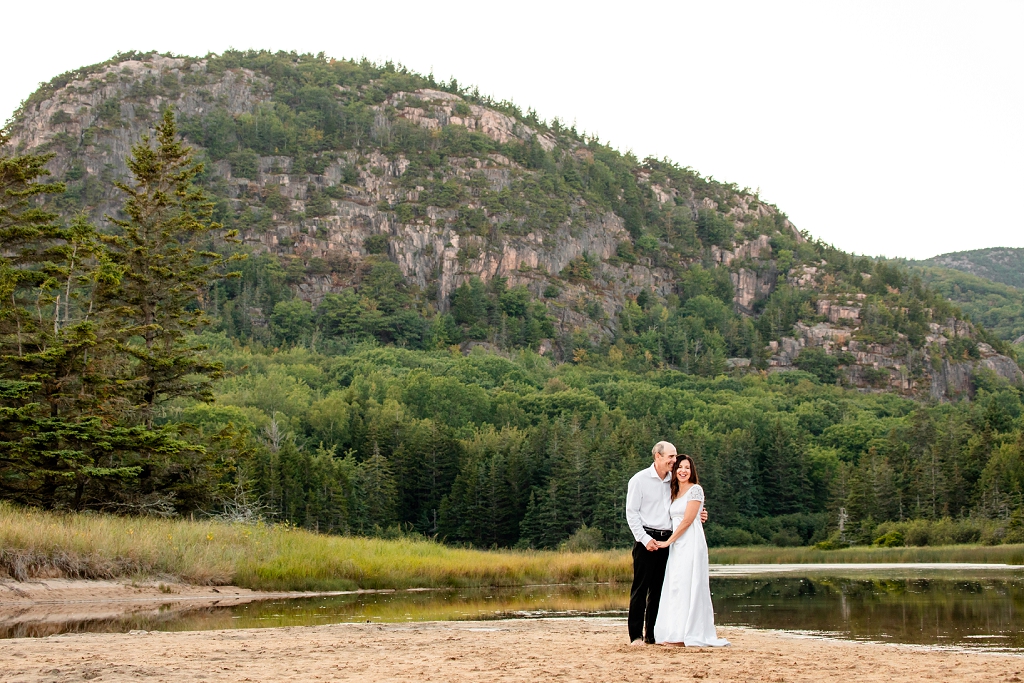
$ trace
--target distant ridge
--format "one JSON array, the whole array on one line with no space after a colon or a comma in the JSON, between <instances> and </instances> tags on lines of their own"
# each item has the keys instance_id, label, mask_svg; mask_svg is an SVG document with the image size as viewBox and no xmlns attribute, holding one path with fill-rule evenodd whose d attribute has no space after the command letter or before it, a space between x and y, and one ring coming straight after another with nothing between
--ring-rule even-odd
<instances>
[{"instance_id":1,"label":"distant ridge","mask_svg":"<svg viewBox=\"0 0 1024 683\"><path fill-rule=\"evenodd\" d=\"M914 265L936 266L954 269L1024 290L1024 248L995 247L991 248L947 253L925 260L909 262Z\"/></svg>"}]
</instances>

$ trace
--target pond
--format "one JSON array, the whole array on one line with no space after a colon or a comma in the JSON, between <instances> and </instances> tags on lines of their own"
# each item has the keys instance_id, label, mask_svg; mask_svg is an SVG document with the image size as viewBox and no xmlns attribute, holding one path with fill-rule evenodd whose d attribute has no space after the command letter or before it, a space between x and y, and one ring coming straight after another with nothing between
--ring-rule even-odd
<instances>
[{"instance_id":1,"label":"pond","mask_svg":"<svg viewBox=\"0 0 1024 683\"><path fill-rule=\"evenodd\" d=\"M772 574L730 571L711 580L717 624L795 631L851 639L939 646L982 647L988 649L1024 651L1024 576L1017 572L968 572L891 570L880 576L853 571L832 571L806 566ZM349 594L290 599L274 599L231 606L179 610L171 602L159 608L111 618L40 624L0 624L0 637L37 636L66 632L126 632L132 630L174 631L311 625L350 622L404 622L446 620L474 620L580 616L625 617L629 586L600 584L577 586L532 586L513 588L420 590Z\"/></svg>"}]
</instances>

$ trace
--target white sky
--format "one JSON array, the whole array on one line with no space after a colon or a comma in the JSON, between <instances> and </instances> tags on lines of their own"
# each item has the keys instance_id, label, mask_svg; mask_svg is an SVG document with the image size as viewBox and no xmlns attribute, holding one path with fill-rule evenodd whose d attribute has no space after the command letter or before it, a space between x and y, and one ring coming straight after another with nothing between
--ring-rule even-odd
<instances>
[{"instance_id":1,"label":"white sky","mask_svg":"<svg viewBox=\"0 0 1024 683\"><path fill-rule=\"evenodd\" d=\"M37 84L58 74L133 49L200 55L229 47L282 49L401 62L414 70L479 86L481 92L533 107L545 118L559 117L637 156L664 156L718 179L761 190L762 198L780 206L799 228L856 253L922 258L949 251L996 246L1024 247L1024 1L900 2L617 2L416 2L246 3L184 0L161 4L94 0L89 3L56 1L44 4L13 3L2 11L4 40L0 42L0 119L6 119Z\"/></svg>"}]
</instances>

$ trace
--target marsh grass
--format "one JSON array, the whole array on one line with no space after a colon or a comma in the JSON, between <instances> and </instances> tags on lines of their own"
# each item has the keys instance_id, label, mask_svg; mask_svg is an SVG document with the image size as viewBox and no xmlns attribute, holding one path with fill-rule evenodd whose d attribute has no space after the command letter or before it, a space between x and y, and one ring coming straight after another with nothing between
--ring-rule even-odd
<instances>
[{"instance_id":1,"label":"marsh grass","mask_svg":"<svg viewBox=\"0 0 1024 683\"><path fill-rule=\"evenodd\" d=\"M485 551L450 547L425 539L390 540L322 535L281 526L231 524L223 522L149 518L129 518L104 515L63 515L19 508L0 502L0 571L20 580L33 577L104 578L131 577L172 577L189 583L221 585L229 583L262 590L343 590L361 588L394 588L464 586L512 586L536 583L613 582L632 580L629 553L618 551L566 553L537 551Z\"/></svg>"},{"instance_id":2,"label":"marsh grass","mask_svg":"<svg viewBox=\"0 0 1024 683\"><path fill-rule=\"evenodd\" d=\"M883 548L879 547L861 546L835 550L822 550L812 547L790 547L784 548L761 546L714 548L709 551L710 561L717 564L813 564L830 563L842 564L861 563L1000 563L1020 565L1024 563L1024 545L949 545L941 546Z\"/></svg>"},{"instance_id":3,"label":"marsh grass","mask_svg":"<svg viewBox=\"0 0 1024 683\"><path fill-rule=\"evenodd\" d=\"M392 540L321 535L283 526L233 524L221 521L123 517L95 514L59 514L19 508L0 502L0 573L19 579L51 577L98 579L123 578L162 578L207 585L233 584L261 590L337 590L385 588L492 586L516 586L544 583L630 582L632 573L629 551L556 552L548 551L488 551L449 547L431 540L409 538ZM763 546L711 549L711 562L723 564L931 562L963 562L1024 564L1024 545L901 548L858 547L829 551L806 548L778 548Z\"/></svg>"}]
</instances>

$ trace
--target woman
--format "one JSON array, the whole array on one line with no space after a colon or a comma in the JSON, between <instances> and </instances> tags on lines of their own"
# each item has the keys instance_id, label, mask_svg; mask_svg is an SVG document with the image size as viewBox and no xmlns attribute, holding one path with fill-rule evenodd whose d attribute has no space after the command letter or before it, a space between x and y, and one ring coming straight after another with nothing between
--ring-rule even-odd
<instances>
[{"instance_id":1,"label":"woman","mask_svg":"<svg viewBox=\"0 0 1024 683\"><path fill-rule=\"evenodd\" d=\"M656 643L702 647L730 645L727 640L717 638L709 582L709 568L708 549L699 515L704 499L693 460L689 455L679 455L672 469L670 513L673 525L673 533L665 542L657 542L659 547L670 547L669 555L654 634Z\"/></svg>"}]
</instances>

